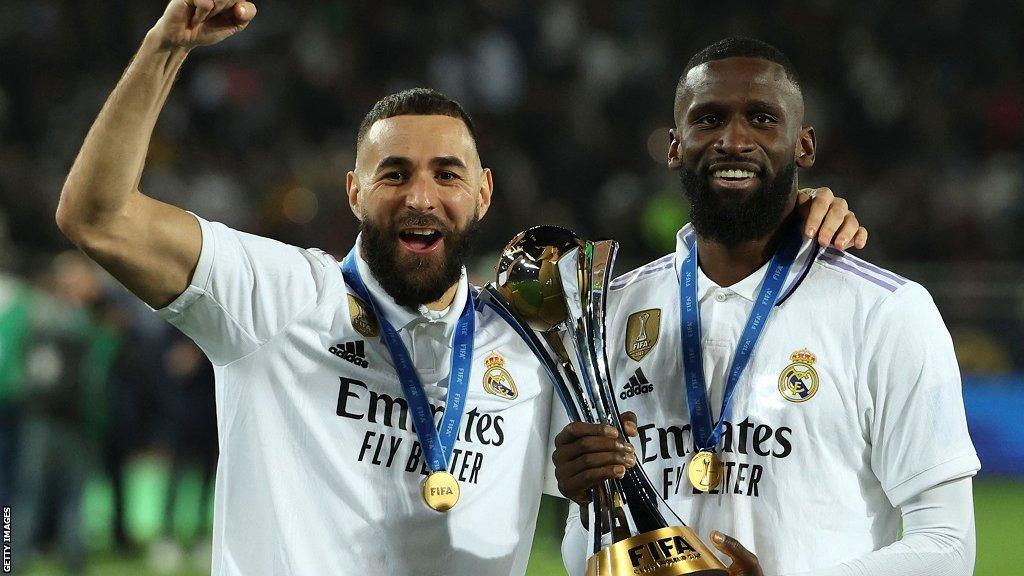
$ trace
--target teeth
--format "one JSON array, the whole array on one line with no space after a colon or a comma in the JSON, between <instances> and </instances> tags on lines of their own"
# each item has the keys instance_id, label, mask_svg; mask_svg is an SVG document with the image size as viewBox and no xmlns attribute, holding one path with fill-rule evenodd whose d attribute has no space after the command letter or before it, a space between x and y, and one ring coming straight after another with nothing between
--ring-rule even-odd
<instances>
[{"instance_id":1,"label":"teeth","mask_svg":"<svg viewBox=\"0 0 1024 576\"><path fill-rule=\"evenodd\" d=\"M428 236L434 234L436 231L429 229L408 229L404 232L412 234Z\"/></svg>"},{"instance_id":2,"label":"teeth","mask_svg":"<svg viewBox=\"0 0 1024 576\"><path fill-rule=\"evenodd\" d=\"M731 169L727 170L718 170L713 173L713 177L726 178L732 178L736 179L745 178L753 178L756 174L751 171L735 169Z\"/></svg>"}]
</instances>

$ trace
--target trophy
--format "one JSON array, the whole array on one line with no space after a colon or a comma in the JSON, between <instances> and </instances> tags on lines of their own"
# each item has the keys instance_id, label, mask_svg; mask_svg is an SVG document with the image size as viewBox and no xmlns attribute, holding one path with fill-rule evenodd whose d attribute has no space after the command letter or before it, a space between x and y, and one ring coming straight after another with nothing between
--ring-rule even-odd
<instances>
[{"instance_id":1,"label":"trophy","mask_svg":"<svg viewBox=\"0 0 1024 576\"><path fill-rule=\"evenodd\" d=\"M496 267L497 281L486 286L480 298L505 319L523 338L544 366L571 420L615 426L622 440L629 442L620 421L606 356L605 308L607 292L618 244L613 240L585 241L568 229L552 226L538 226L517 234L506 246ZM695 533L682 522L660 498L640 465L627 470L623 478L607 480L591 492L590 532L593 537L592 553L587 562L587 576L612 575L679 576L683 575L726 576L725 567Z\"/></svg>"}]
</instances>

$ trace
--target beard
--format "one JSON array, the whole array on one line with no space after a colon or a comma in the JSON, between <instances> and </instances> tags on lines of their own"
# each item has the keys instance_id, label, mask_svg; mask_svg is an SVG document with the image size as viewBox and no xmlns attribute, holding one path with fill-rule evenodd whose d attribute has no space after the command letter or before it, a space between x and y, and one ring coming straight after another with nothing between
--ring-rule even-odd
<instances>
[{"instance_id":1,"label":"beard","mask_svg":"<svg viewBox=\"0 0 1024 576\"><path fill-rule=\"evenodd\" d=\"M374 276L388 294L401 306L414 307L439 300L450 287L459 281L465 260L470 253L479 229L479 213L475 211L470 222L461 230L451 228L434 216L408 212L399 217L389 226L381 226L364 216L360 224L360 248L361 254ZM398 231L406 227L430 227L440 231L444 243L441 251L423 255L400 253Z\"/></svg>"},{"instance_id":2,"label":"beard","mask_svg":"<svg viewBox=\"0 0 1024 576\"><path fill-rule=\"evenodd\" d=\"M748 194L728 190L717 192L712 188L708 172L699 173L684 168L680 169L680 178L684 192L691 205L691 221L698 235L731 248L743 243L766 237L774 231L783 218L796 182L796 165L794 161L783 168L772 181L762 183L760 187Z\"/></svg>"}]
</instances>

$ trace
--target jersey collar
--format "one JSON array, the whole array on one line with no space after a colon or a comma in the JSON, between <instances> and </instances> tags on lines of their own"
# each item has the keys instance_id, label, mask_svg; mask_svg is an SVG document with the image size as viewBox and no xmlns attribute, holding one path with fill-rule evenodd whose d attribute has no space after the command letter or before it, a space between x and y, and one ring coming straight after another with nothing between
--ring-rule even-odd
<instances>
[{"instance_id":1,"label":"jersey collar","mask_svg":"<svg viewBox=\"0 0 1024 576\"><path fill-rule=\"evenodd\" d=\"M703 302L713 289L726 288L753 303L770 263L766 262L762 267L744 279L729 287L721 287L705 275L702 269L698 268L697 294L699 302ZM782 304L787 297L794 291L807 274L818 253L819 248L816 242L808 239L804 239L785 283L777 305ZM678 282L681 265L688 255L696 239L696 233L689 223L677 232L674 262Z\"/></svg>"},{"instance_id":2,"label":"jersey collar","mask_svg":"<svg viewBox=\"0 0 1024 576\"><path fill-rule=\"evenodd\" d=\"M361 247L360 238L356 239L357 255L356 264L360 274L368 290L375 298L380 311L386 318L399 332L406 331L420 324L433 322L444 324L444 337L449 340L454 331L468 293L468 281L465 268L462 269L457 290L452 305L441 311L432 311L422 304L415 309L399 305L383 288L372 273L361 255Z\"/></svg>"}]
</instances>

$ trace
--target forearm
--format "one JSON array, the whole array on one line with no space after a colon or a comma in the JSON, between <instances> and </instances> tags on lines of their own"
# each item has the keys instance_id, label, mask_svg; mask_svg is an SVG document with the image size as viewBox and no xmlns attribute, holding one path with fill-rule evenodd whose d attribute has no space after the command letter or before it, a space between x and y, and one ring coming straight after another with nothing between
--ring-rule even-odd
<instances>
[{"instance_id":1,"label":"forearm","mask_svg":"<svg viewBox=\"0 0 1024 576\"><path fill-rule=\"evenodd\" d=\"M589 541L589 533L580 517L581 511L585 513L587 508L571 502L561 549L564 567L570 576L584 576L586 565L586 559L588 558L591 545Z\"/></svg>"},{"instance_id":2,"label":"forearm","mask_svg":"<svg viewBox=\"0 0 1024 576\"><path fill-rule=\"evenodd\" d=\"M971 478L967 477L930 489L903 505L904 535L899 541L863 556L833 567L799 574L795 576L969 576L973 571L975 556L975 537Z\"/></svg>"},{"instance_id":3,"label":"forearm","mask_svg":"<svg viewBox=\"0 0 1024 576\"><path fill-rule=\"evenodd\" d=\"M913 535L904 538L884 548L859 558L828 569L806 573L800 576L966 576L972 574L973 562L973 553L969 559L965 557L964 551L958 544L949 542L940 537L925 535Z\"/></svg>"},{"instance_id":4,"label":"forearm","mask_svg":"<svg viewBox=\"0 0 1024 576\"><path fill-rule=\"evenodd\" d=\"M151 31L103 107L88 134L63 188L57 214L58 225L73 239L81 229L100 225L124 211L137 189L153 129L187 52L184 48L163 45L155 33Z\"/></svg>"}]
</instances>

